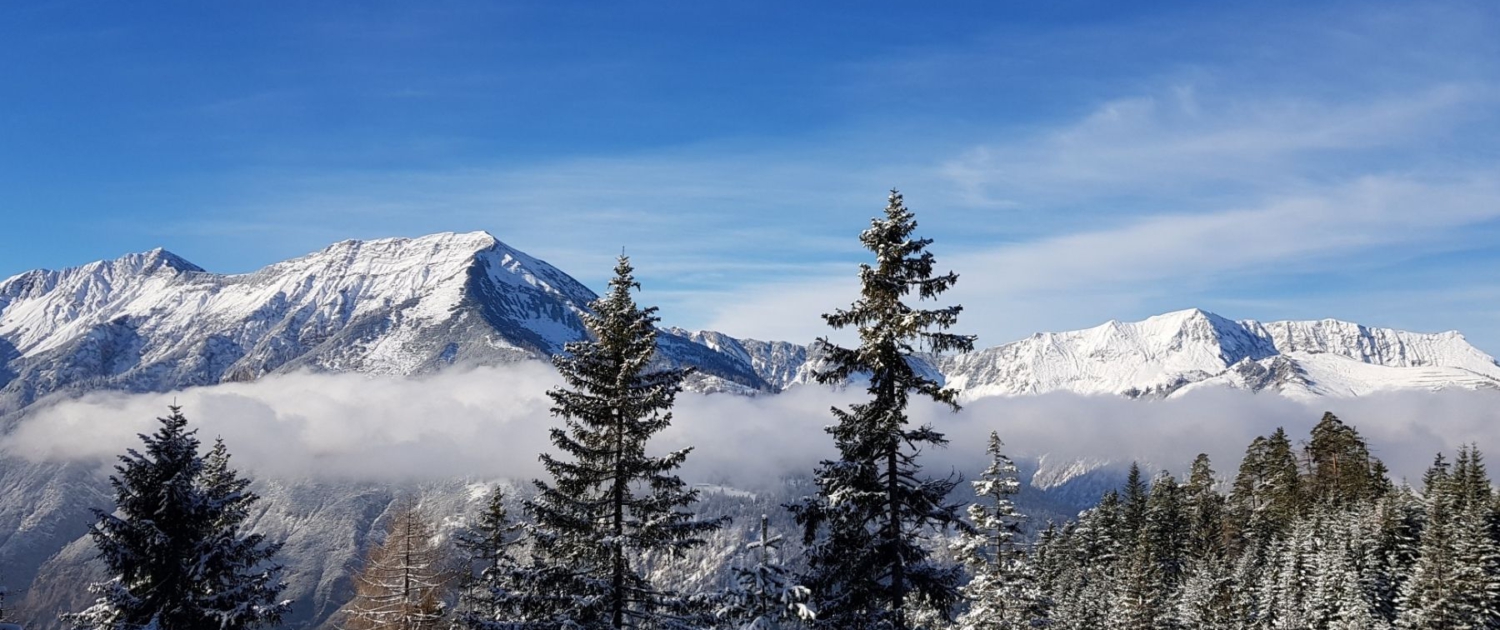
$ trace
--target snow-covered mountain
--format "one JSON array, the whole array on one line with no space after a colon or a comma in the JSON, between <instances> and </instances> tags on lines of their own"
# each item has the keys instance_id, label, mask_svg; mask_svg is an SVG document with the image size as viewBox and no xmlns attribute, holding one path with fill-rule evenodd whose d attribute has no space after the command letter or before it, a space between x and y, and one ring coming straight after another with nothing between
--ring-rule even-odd
<instances>
[{"instance_id":1,"label":"snow-covered mountain","mask_svg":"<svg viewBox=\"0 0 1500 630\"><path fill-rule=\"evenodd\" d=\"M1293 397L1352 396L1393 389L1500 388L1500 367L1494 358L1473 347L1457 331L1431 334L1368 327L1338 320L1262 322L1250 320L1234 321L1193 308L1129 323L1112 321L1091 329L1059 333L1039 333L1020 341L959 356L937 358L933 361L967 400L996 395L1022 395L1056 391L1147 397L1175 396L1195 388L1218 385L1258 391L1272 391Z\"/></svg>"},{"instance_id":2,"label":"snow-covered mountain","mask_svg":"<svg viewBox=\"0 0 1500 630\"><path fill-rule=\"evenodd\" d=\"M315 253L241 275L216 275L161 249L59 271L34 270L0 282L0 417L50 394L103 388L156 391L239 380L299 369L414 374L462 363L497 363L550 356L585 335L578 314L596 295L557 268L508 246L487 233L436 234L420 238L341 242ZM662 344L668 359L700 368L707 389L767 389L753 370L696 344L669 338Z\"/></svg>"},{"instance_id":3,"label":"snow-covered mountain","mask_svg":"<svg viewBox=\"0 0 1500 630\"><path fill-rule=\"evenodd\" d=\"M165 391L299 370L418 374L463 364L488 364L545 358L585 335L578 316L596 294L563 272L483 233L345 242L247 274L216 275L161 249L59 271L30 271L0 282L0 433L22 418L31 405L92 390ZM1112 322L1082 331L1044 333L964 355L927 357L916 366L960 390L964 400L1056 391L1157 399L1217 385L1296 397L1351 396L1392 389L1500 388L1500 364L1453 332L1429 334L1368 327L1340 321L1275 322L1235 321L1198 310L1185 310L1130 323ZM80 604L78 584L88 580L87 510L110 500L98 471L78 465L30 462L0 454L0 573L28 611L48 611ZM367 537L393 499L392 489L372 484L272 479L258 486L267 499L255 527L286 542L291 594L304 603L289 621L297 628L324 625L348 592L348 576ZM660 361L699 368L691 387L699 391L762 394L812 382L824 354L816 345L734 338L726 333L665 328L659 339ZM1071 505L1088 503L1116 480L1105 461L1049 461L1027 463L1029 509L1065 516ZM421 488L434 504L456 510L471 498L467 480ZM765 510L790 497L745 497L723 492L717 510Z\"/></svg>"},{"instance_id":4,"label":"snow-covered mountain","mask_svg":"<svg viewBox=\"0 0 1500 630\"><path fill-rule=\"evenodd\" d=\"M241 275L214 274L161 249L59 271L33 270L0 282L0 418L49 395L107 388L135 391L164 391L302 369L407 374L425 373L455 364L498 363L551 356L585 335L578 314L596 295L569 275L483 232L337 243L324 250ZM926 366L969 399L1061 391L1159 398L1214 384L1302 397L1359 395L1381 390L1500 387L1500 365L1453 332L1426 335L1336 321L1278 322L1233 321L1200 310L1185 310L1130 323L1111 322L1086 330L1044 334L960 356L928 357ZM770 392L811 381L821 354L816 347L735 338L720 332L668 328L659 340L664 362L698 367L694 388L701 391Z\"/></svg>"}]
</instances>

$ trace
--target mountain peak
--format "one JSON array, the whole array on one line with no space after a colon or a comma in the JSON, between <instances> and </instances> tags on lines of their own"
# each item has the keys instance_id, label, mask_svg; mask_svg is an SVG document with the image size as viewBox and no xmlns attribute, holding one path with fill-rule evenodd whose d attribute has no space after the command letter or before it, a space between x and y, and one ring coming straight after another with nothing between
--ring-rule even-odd
<instances>
[{"instance_id":1,"label":"mountain peak","mask_svg":"<svg viewBox=\"0 0 1500 630\"><path fill-rule=\"evenodd\" d=\"M1189 319L1209 317L1210 316L1217 317L1217 315L1196 307L1167 312L1147 318L1148 319Z\"/></svg>"},{"instance_id":2,"label":"mountain peak","mask_svg":"<svg viewBox=\"0 0 1500 630\"><path fill-rule=\"evenodd\" d=\"M468 254L486 250L502 244L497 238L485 231L469 232L443 232L414 237L386 237L370 239L348 239L334 243L303 258L333 255L344 256L365 254L414 255L431 254L441 252L456 252Z\"/></svg>"},{"instance_id":3,"label":"mountain peak","mask_svg":"<svg viewBox=\"0 0 1500 630\"><path fill-rule=\"evenodd\" d=\"M200 272L205 271L201 267L161 247L157 247L145 252L128 254L109 262L116 268L126 268L142 273L151 273L162 268L167 268L183 272Z\"/></svg>"},{"instance_id":4,"label":"mountain peak","mask_svg":"<svg viewBox=\"0 0 1500 630\"><path fill-rule=\"evenodd\" d=\"M1151 322L1188 324L1194 322L1207 322L1216 327L1227 326L1234 326L1235 322L1210 311L1195 307L1173 311L1146 318L1142 323Z\"/></svg>"}]
</instances>

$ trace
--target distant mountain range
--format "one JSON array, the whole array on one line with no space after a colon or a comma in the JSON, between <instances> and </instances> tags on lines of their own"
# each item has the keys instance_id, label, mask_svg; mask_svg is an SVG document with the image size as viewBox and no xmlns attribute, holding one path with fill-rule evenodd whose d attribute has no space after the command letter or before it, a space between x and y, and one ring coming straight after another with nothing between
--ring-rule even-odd
<instances>
[{"instance_id":1,"label":"distant mountain range","mask_svg":"<svg viewBox=\"0 0 1500 630\"><path fill-rule=\"evenodd\" d=\"M303 370L418 375L457 365L494 364L545 358L586 335L578 315L597 295L566 273L483 232L337 243L321 251L245 274L215 274L161 249L63 270L26 272L0 282L0 431L9 430L33 405L94 390L165 391ZM1500 364L1453 332L1430 334L1375 328L1335 320L1282 322L1233 321L1202 310L1185 310L1130 323L1111 322L1079 332L1045 333L963 355L923 357L917 365L961 391L963 400L1061 391L1142 398L1172 397L1205 387L1229 387L1296 397L1355 396L1385 390L1500 389ZM109 503L97 471L76 465L28 462L0 454L0 575L32 613L75 605L80 581L88 577L87 509ZM368 533L388 507L393 492L375 485L273 480L260 486L269 500L256 527L286 542L294 595L306 602L290 620L297 628L323 625L348 593L348 574ZM699 368L691 387L697 391L766 394L813 381L823 354L815 345L736 338L721 332L664 328L659 340L660 362ZM1050 462L1032 484L1039 489L1101 482L1084 479L1102 463ZM426 489L437 505L461 506L471 490L459 482ZM732 494L716 499L728 513L738 499Z\"/></svg>"},{"instance_id":2,"label":"distant mountain range","mask_svg":"<svg viewBox=\"0 0 1500 630\"><path fill-rule=\"evenodd\" d=\"M34 270L0 281L0 414L17 411L46 396L106 388L134 391L162 391L299 370L418 374L457 364L494 364L550 356L585 334L578 316L596 294L557 268L506 245L485 232L337 243L319 252L239 275L214 274L162 249L58 271ZM1278 322L1232 321L1204 311L1185 310L1130 323L1112 322L1083 331L1044 334L960 356L927 357L926 364L969 398L1064 391L1156 398L1216 385L1304 397L1357 395L1387 389L1500 388L1500 365L1454 332L1428 334L1369 327L1340 321ZM810 380L820 354L814 346L736 338L724 333L667 328L660 343L663 360L700 369L694 388L705 391L772 392Z\"/></svg>"}]
</instances>

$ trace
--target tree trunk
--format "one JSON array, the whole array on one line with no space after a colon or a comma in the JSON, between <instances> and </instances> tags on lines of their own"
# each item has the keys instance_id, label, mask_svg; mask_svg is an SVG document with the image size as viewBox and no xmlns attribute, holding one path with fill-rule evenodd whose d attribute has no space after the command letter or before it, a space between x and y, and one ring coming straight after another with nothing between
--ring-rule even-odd
<instances>
[{"instance_id":1,"label":"tree trunk","mask_svg":"<svg viewBox=\"0 0 1500 630\"><path fill-rule=\"evenodd\" d=\"M624 598L625 564L623 554L622 541L624 529L624 519L625 485L623 465L624 431L620 424L620 415L617 409L612 411L615 417L616 445L615 477L613 491L613 529L614 538L612 577L612 627L618 630L624 629Z\"/></svg>"},{"instance_id":2,"label":"tree trunk","mask_svg":"<svg viewBox=\"0 0 1500 630\"><path fill-rule=\"evenodd\" d=\"M898 457L899 439L894 439L887 456L887 487L889 510L887 534L892 563L892 578L891 589L893 624L893 630L905 630L906 622L904 609L906 588L904 570L904 560L900 555L901 525L899 507L899 482Z\"/></svg>"}]
</instances>

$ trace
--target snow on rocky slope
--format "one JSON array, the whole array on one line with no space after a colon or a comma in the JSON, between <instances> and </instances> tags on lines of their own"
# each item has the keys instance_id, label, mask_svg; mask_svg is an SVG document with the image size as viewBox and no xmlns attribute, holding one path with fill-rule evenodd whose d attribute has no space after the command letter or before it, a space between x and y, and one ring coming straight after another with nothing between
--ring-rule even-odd
<instances>
[{"instance_id":1,"label":"snow on rocky slope","mask_svg":"<svg viewBox=\"0 0 1500 630\"><path fill-rule=\"evenodd\" d=\"M152 392L252 378L298 369L415 374L459 363L495 363L550 356L585 335L578 314L596 295L568 275L481 232L337 243L319 252L239 275L212 274L162 249L59 271L34 270L0 282L0 417L53 393L105 388ZM698 344L681 344L670 338L663 343L669 360L695 366L726 389L766 389L750 366L736 364Z\"/></svg>"},{"instance_id":2,"label":"snow on rocky slope","mask_svg":"<svg viewBox=\"0 0 1500 630\"><path fill-rule=\"evenodd\" d=\"M318 252L241 275L213 274L161 249L59 271L30 271L0 282L0 417L50 394L105 388L158 392L301 369L406 374L429 372L452 364L493 363L548 357L584 335L578 314L596 294L563 272L482 232L338 243ZM1500 366L1454 332L1430 334L1375 328L1331 320L1300 322L1233 321L1195 308L1128 323L1113 321L1088 330L1048 333L959 356L929 357L927 366L968 399L1060 391L1159 398L1214 384L1294 396L1353 395L1399 388L1494 387L1500 384ZM660 338L663 362L699 368L695 390L747 393L812 382L821 354L815 346L734 338L724 333L670 328Z\"/></svg>"},{"instance_id":3,"label":"snow on rocky slope","mask_svg":"<svg viewBox=\"0 0 1500 630\"><path fill-rule=\"evenodd\" d=\"M1139 322L1111 322L1085 330L1057 333L1039 333L1019 341L958 356L933 358L934 363L966 400L998 395L1009 396L1062 391L1155 398L1179 395L1194 388L1219 385L1258 391L1271 391L1294 397L1360 395L1393 389L1500 388L1500 364L1471 345L1457 332L1430 334L1375 328L1335 320L1270 322L1234 321L1193 308L1152 317Z\"/></svg>"}]
</instances>

